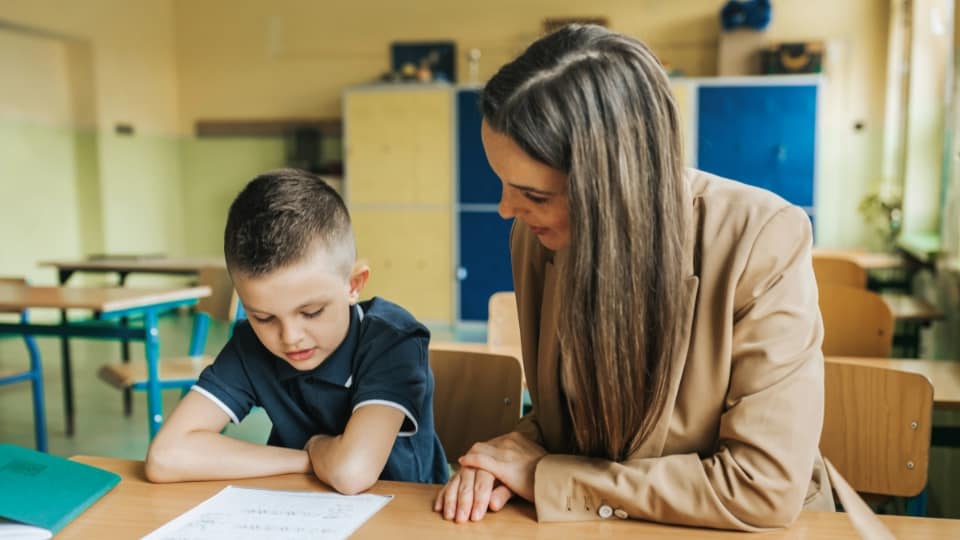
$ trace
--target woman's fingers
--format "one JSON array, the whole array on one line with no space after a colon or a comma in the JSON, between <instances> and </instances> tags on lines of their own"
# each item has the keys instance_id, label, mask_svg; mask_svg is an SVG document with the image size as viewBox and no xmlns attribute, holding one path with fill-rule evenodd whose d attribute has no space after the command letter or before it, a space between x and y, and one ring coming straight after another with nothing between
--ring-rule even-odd
<instances>
[{"instance_id":1,"label":"woman's fingers","mask_svg":"<svg viewBox=\"0 0 960 540\"><path fill-rule=\"evenodd\" d=\"M457 505L457 497L460 484L460 473L458 472L446 485L442 494L443 518L449 520L453 520Z\"/></svg>"},{"instance_id":2,"label":"woman's fingers","mask_svg":"<svg viewBox=\"0 0 960 540\"><path fill-rule=\"evenodd\" d=\"M473 505L474 495L474 488L476 471L471 468L464 468L459 471L460 477L460 481L456 506L455 520L458 523L468 522Z\"/></svg>"},{"instance_id":3,"label":"woman's fingers","mask_svg":"<svg viewBox=\"0 0 960 540\"><path fill-rule=\"evenodd\" d=\"M490 493L489 506L490 511L496 512L503 508L505 505L514 494L506 485L499 485Z\"/></svg>"},{"instance_id":4,"label":"woman's fingers","mask_svg":"<svg viewBox=\"0 0 960 540\"><path fill-rule=\"evenodd\" d=\"M471 520L478 521L483 518L487 510L494 484L495 478L490 472L482 470L477 470L475 474L473 505L470 517Z\"/></svg>"}]
</instances>

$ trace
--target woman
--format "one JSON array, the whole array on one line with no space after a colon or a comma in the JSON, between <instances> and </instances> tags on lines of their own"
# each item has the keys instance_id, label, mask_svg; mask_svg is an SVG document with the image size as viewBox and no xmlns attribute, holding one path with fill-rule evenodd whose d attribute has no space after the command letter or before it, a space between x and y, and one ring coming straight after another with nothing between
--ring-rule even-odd
<instances>
[{"instance_id":1,"label":"woman","mask_svg":"<svg viewBox=\"0 0 960 540\"><path fill-rule=\"evenodd\" d=\"M631 518L694 526L749 530L787 526L803 508L834 509L818 447L823 411L822 329L811 262L811 226L803 211L767 192L683 167L679 120L667 78L655 57L642 43L596 26L570 26L539 40L491 79L482 92L482 139L489 162L503 184L500 215L515 220L510 240L526 377L534 408L511 434L475 446L460 461L461 468L437 496L434 508L453 521L480 520L488 509L496 512L515 494L534 503L540 521Z\"/></svg>"}]
</instances>

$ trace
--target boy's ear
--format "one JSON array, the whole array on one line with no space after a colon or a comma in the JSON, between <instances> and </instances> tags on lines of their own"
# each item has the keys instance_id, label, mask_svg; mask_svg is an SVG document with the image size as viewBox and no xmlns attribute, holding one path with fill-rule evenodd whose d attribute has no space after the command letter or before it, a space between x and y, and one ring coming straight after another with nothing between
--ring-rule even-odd
<instances>
[{"instance_id":1,"label":"boy's ear","mask_svg":"<svg viewBox=\"0 0 960 540\"><path fill-rule=\"evenodd\" d=\"M349 278L350 290L350 303L354 304L359 300L361 292L369 278L370 273L370 269L366 262L359 259L354 265Z\"/></svg>"}]
</instances>

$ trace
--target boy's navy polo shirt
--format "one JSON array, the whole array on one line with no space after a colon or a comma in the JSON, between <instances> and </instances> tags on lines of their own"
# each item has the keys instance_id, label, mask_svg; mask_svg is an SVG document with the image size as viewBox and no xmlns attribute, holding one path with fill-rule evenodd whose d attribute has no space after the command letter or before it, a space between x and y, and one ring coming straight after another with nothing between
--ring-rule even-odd
<instances>
[{"instance_id":1,"label":"boy's navy polo shirt","mask_svg":"<svg viewBox=\"0 0 960 540\"><path fill-rule=\"evenodd\" d=\"M324 362L310 372L299 371L268 351L257 338L248 321L238 323L232 337L213 363L202 372L194 389L211 399L237 423L255 406L263 407L274 425L266 444L301 449L313 434L341 435L354 410L365 405L376 404L394 407L404 412L405 419L379 479L443 484L447 480L448 470L443 450L434 429L433 402L434 382L428 359L429 331L403 308L380 298L375 298L352 307L349 330L343 342Z\"/></svg>"}]
</instances>

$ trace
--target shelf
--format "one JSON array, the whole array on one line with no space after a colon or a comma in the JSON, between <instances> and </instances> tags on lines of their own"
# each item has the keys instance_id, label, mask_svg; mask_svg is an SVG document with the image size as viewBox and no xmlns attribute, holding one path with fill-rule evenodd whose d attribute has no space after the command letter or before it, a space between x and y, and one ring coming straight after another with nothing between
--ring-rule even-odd
<instances>
[{"instance_id":1,"label":"shelf","mask_svg":"<svg viewBox=\"0 0 960 540\"><path fill-rule=\"evenodd\" d=\"M195 128L197 137L232 137L283 136L291 134L300 129L316 129L324 136L340 137L342 133L342 123L340 118L275 118L273 119L206 119L197 120Z\"/></svg>"}]
</instances>

